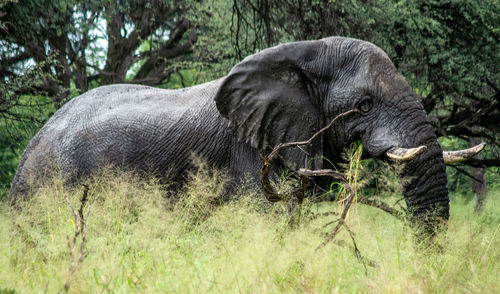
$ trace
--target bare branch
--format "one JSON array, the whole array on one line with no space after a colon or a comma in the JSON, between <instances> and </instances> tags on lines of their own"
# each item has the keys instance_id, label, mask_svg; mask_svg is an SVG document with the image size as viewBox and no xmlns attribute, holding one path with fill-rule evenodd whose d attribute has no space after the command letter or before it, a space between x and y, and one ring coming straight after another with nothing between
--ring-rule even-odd
<instances>
[{"instance_id":1,"label":"bare branch","mask_svg":"<svg viewBox=\"0 0 500 294\"><path fill-rule=\"evenodd\" d=\"M475 167L484 167L484 168L496 166L500 166L500 158L492 159L478 159L472 158L467 161L466 164Z\"/></svg>"},{"instance_id":2,"label":"bare branch","mask_svg":"<svg viewBox=\"0 0 500 294\"><path fill-rule=\"evenodd\" d=\"M474 181L479 182L477 183L482 183L482 180L479 179L475 177L465 170L464 170L457 166L453 165L448 165L453 168L454 168L459 172L465 175L470 178Z\"/></svg>"},{"instance_id":3,"label":"bare branch","mask_svg":"<svg viewBox=\"0 0 500 294\"><path fill-rule=\"evenodd\" d=\"M340 228L345 225L345 220L346 216L355 196L355 193L353 189L346 179L346 182L342 182L343 186L349 191L349 195L345 204L344 208L336 226L330 234L328 234L324 241L315 249L318 250L334 239L339 231Z\"/></svg>"},{"instance_id":4,"label":"bare branch","mask_svg":"<svg viewBox=\"0 0 500 294\"><path fill-rule=\"evenodd\" d=\"M498 95L500 95L500 91L499 87L498 87L487 77L485 77L485 80L488 85L495 90L497 94L496 97L499 97ZM496 98L498 99L500 98Z\"/></svg>"},{"instance_id":5,"label":"bare branch","mask_svg":"<svg viewBox=\"0 0 500 294\"><path fill-rule=\"evenodd\" d=\"M365 276L367 276L367 269L366 264L367 264L372 267L375 267L377 264L373 261L365 257L361 254L361 252L358 247L354 237L355 235L349 227L350 226L345 225L345 227L349 234L351 238L353 245L355 254L358 260L359 261L363 264L365 271Z\"/></svg>"},{"instance_id":6,"label":"bare branch","mask_svg":"<svg viewBox=\"0 0 500 294\"><path fill-rule=\"evenodd\" d=\"M383 211L388 213L400 220L403 221L405 216L405 213L399 210L393 208L389 205L386 203L377 199L373 199L364 197L358 197L358 202L363 204L377 208L382 210Z\"/></svg>"},{"instance_id":7,"label":"bare branch","mask_svg":"<svg viewBox=\"0 0 500 294\"><path fill-rule=\"evenodd\" d=\"M6 68L16 63L27 60L28 59L31 57L28 52L23 52L18 55L8 58L7 59L4 55L1 59L0 64L0 69Z\"/></svg>"},{"instance_id":8,"label":"bare branch","mask_svg":"<svg viewBox=\"0 0 500 294\"><path fill-rule=\"evenodd\" d=\"M282 149L285 148L301 146L307 145L311 145L313 140L319 136L321 134L333 126L336 121L341 118L350 114L354 113L359 112L357 109L354 109L350 110L340 114L333 119L329 124L318 131L308 140L306 141L302 141L285 143L281 143L276 146L273 150L268 157L269 160L273 160L278 152Z\"/></svg>"},{"instance_id":9,"label":"bare branch","mask_svg":"<svg viewBox=\"0 0 500 294\"><path fill-rule=\"evenodd\" d=\"M66 194L65 199L67 203L70 208L74 218L75 230L72 240L68 235L67 238L67 244L71 254L72 260L69 267L68 272L68 276L66 281L64 285L64 291L66 294L69 290L71 280L78 268L86 257L84 250L85 246L87 231L87 227L90 211L90 207L87 211L86 217L83 215L83 211L88 202L88 196L89 186L84 184L84 189L82 197L80 201L80 206L77 212L73 206ZM81 235L79 246L78 245L78 237Z\"/></svg>"},{"instance_id":10,"label":"bare branch","mask_svg":"<svg viewBox=\"0 0 500 294\"><path fill-rule=\"evenodd\" d=\"M353 109L338 115L327 125L314 134L309 140L296 142L282 143L275 147L267 157L260 154L264 162L261 172L261 182L264 190L264 194L269 201L274 202L285 200L287 196L292 195L298 198L300 206L306 189L309 182L309 178L321 176L329 176L341 182L345 189L350 192L346 200L344 208L336 226L330 234L329 233L322 244L318 246L317 250L323 247L329 242L334 239L341 227L345 225L345 219L349 209L355 196L354 190L347 179L342 174L330 169L312 170L301 168L296 173L301 181L301 186L292 188L291 190L284 193L276 193L272 187L269 177L269 173L272 166L272 161L279 151L284 148L295 147L306 145L310 145L314 139L327 130L332 127L337 120L347 115L358 111L357 109Z\"/></svg>"},{"instance_id":11,"label":"bare branch","mask_svg":"<svg viewBox=\"0 0 500 294\"><path fill-rule=\"evenodd\" d=\"M290 195L296 196L299 200L301 202L304 196L305 190L308 184L308 177L323 176L331 176L342 181L346 179L342 175L332 170L325 170L313 171L304 169L300 169L297 174L300 178L302 183L301 187L296 187L284 193L275 192L271 184L269 177L269 173L271 169L273 160L278 154L281 149L306 145L310 145L314 139L327 130L332 127L337 120L352 113L358 112L358 109L352 109L336 116L329 124L313 134L309 140L295 142L281 143L276 146L268 156L261 155L264 163L261 170L260 180L264 190L264 194L269 201L276 202L286 199Z\"/></svg>"}]
</instances>

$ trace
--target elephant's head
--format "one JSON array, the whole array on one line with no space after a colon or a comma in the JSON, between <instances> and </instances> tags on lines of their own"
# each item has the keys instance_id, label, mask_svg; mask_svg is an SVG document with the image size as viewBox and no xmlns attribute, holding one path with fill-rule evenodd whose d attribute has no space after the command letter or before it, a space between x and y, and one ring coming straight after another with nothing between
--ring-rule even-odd
<instances>
[{"instance_id":1,"label":"elephant's head","mask_svg":"<svg viewBox=\"0 0 500 294\"><path fill-rule=\"evenodd\" d=\"M409 161L402 175L411 179L404 187L404 194L408 208L416 219L423 219L432 212L432 221L449 218L449 201L443 153L419 99L382 50L370 43L348 38L334 37L320 40L290 43L268 49L248 57L234 67L223 82L215 98L218 109L222 116L228 119L239 139L262 151L284 142L306 140L340 113L356 108L359 112L351 114L337 123L310 147L305 150L287 149L280 154L288 166L295 169L302 167L308 162L310 168L322 168L322 156L338 161L340 153L354 141L361 140L365 148L371 156L387 159L387 151L398 147L411 148L422 146L421 150L425 150L418 158Z\"/></svg>"}]
</instances>

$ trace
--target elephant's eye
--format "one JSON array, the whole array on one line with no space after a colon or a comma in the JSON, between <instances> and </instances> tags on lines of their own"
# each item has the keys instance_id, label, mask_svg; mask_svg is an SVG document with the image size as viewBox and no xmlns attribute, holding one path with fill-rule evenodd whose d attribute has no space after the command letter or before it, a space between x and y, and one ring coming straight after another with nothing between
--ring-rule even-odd
<instances>
[{"instance_id":1,"label":"elephant's eye","mask_svg":"<svg viewBox=\"0 0 500 294\"><path fill-rule=\"evenodd\" d=\"M370 98L365 98L359 103L357 108L363 113L367 113L372 109L373 105L372 99Z\"/></svg>"}]
</instances>

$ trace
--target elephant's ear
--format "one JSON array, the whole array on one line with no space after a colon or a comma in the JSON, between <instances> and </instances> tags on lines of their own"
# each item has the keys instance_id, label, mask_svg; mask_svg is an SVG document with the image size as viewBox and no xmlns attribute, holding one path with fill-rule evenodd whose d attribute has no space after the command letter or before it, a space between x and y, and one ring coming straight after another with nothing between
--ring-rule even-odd
<instances>
[{"instance_id":1,"label":"elephant's ear","mask_svg":"<svg viewBox=\"0 0 500 294\"><path fill-rule=\"evenodd\" d=\"M235 132L239 140L248 143L253 147L267 152L280 143L307 140L321 128L322 114L317 96L315 74L310 70L318 57L323 43L318 41L283 44L248 57L234 67L222 83L215 97L217 108L221 115L229 120L230 126ZM312 145L301 148L290 148L280 152L289 167L296 169L306 166L320 168L323 143L319 137Z\"/></svg>"}]
</instances>

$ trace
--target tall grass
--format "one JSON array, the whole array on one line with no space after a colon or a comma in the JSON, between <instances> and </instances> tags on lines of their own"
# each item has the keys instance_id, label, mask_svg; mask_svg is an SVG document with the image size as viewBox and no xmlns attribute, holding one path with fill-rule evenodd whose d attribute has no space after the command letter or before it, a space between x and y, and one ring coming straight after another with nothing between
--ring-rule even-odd
<instances>
[{"instance_id":1,"label":"tall grass","mask_svg":"<svg viewBox=\"0 0 500 294\"><path fill-rule=\"evenodd\" d=\"M337 238L342 246L333 243L315 251L324 238L323 225L334 218L304 219L298 228L290 229L284 204L268 205L256 191L244 190L231 201L220 202L219 195L225 180L224 174L201 169L191 175L189 184L175 196L165 197L169 192L153 181L139 181L131 174L110 175L102 174L90 182L88 231L84 251L87 255L72 278L69 291L73 293L171 293L289 293L495 293L499 293L500 227L499 191L492 191L485 211L480 216L473 214L473 204L455 196L451 204L451 216L448 232L437 238L443 250L417 249L409 227L380 210L358 204L347 222L355 234L359 250L373 265L360 261L352 251L350 238L344 230ZM57 292L63 289L71 259L66 238L73 235L75 227L71 211L63 197L67 195L75 208L83 192L83 187L66 188L56 179L18 208L0 205L0 289L14 289L16 293ZM335 210L336 203L325 202L305 204L306 214Z\"/></svg>"}]
</instances>

